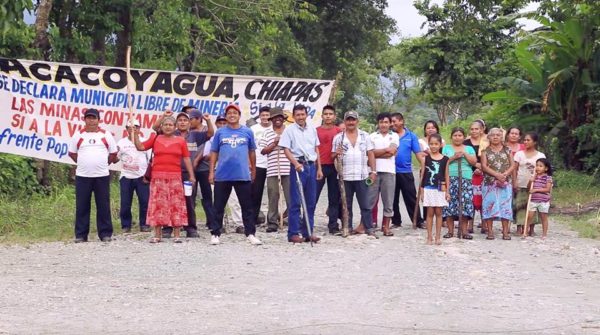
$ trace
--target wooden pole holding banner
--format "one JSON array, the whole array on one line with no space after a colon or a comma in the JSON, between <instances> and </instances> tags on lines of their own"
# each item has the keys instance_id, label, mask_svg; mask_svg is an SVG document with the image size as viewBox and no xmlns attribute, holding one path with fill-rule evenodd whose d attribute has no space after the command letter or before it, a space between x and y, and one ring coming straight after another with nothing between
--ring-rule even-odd
<instances>
[{"instance_id":1,"label":"wooden pole holding banner","mask_svg":"<svg viewBox=\"0 0 600 335\"><path fill-rule=\"evenodd\" d=\"M126 65L127 87L127 94L128 116L128 122L127 126L133 127L134 123L133 119L135 116L133 109L132 99L131 95L130 74L131 47L131 45L128 45L126 51ZM131 141L133 141L132 132L129 136Z\"/></svg>"}]
</instances>

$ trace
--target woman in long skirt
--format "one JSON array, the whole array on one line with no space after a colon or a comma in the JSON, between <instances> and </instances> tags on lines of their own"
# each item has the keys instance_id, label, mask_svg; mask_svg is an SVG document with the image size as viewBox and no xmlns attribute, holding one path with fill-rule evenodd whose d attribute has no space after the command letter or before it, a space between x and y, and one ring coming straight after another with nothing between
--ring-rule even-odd
<instances>
[{"instance_id":1,"label":"woman in long skirt","mask_svg":"<svg viewBox=\"0 0 600 335\"><path fill-rule=\"evenodd\" d=\"M516 167L509 148L502 143L502 130L498 128L492 128L489 133L490 145L482 152L481 159L481 163L484 174L482 186L483 201L482 206L482 216L483 224L487 232L487 239L490 240L494 239L493 220L501 220L502 224L502 232L504 240L510 240L509 221L513 221L512 204L512 180L513 172Z\"/></svg>"}]
</instances>

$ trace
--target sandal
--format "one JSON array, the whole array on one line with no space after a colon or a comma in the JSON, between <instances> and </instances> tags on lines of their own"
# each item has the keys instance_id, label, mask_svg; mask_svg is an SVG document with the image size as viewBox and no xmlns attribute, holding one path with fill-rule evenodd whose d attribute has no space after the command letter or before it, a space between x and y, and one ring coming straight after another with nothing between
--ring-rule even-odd
<instances>
[{"instance_id":1,"label":"sandal","mask_svg":"<svg viewBox=\"0 0 600 335\"><path fill-rule=\"evenodd\" d=\"M508 235L505 235L501 238L504 240L511 240L511 236L507 234Z\"/></svg>"},{"instance_id":2,"label":"sandal","mask_svg":"<svg viewBox=\"0 0 600 335\"><path fill-rule=\"evenodd\" d=\"M468 234L463 234L462 237L462 239L472 240L473 239L472 235Z\"/></svg>"},{"instance_id":3,"label":"sandal","mask_svg":"<svg viewBox=\"0 0 600 335\"><path fill-rule=\"evenodd\" d=\"M454 234L450 233L446 233L448 234L443 235L443 238L450 238L454 237Z\"/></svg>"},{"instance_id":4,"label":"sandal","mask_svg":"<svg viewBox=\"0 0 600 335\"><path fill-rule=\"evenodd\" d=\"M153 243L157 243L161 242L161 239L156 237L153 238L149 240L151 241L148 242Z\"/></svg>"},{"instance_id":5,"label":"sandal","mask_svg":"<svg viewBox=\"0 0 600 335\"><path fill-rule=\"evenodd\" d=\"M493 236L488 236L487 235L486 240L493 240L496 238Z\"/></svg>"},{"instance_id":6,"label":"sandal","mask_svg":"<svg viewBox=\"0 0 600 335\"><path fill-rule=\"evenodd\" d=\"M394 236L394 235L391 231L387 230L385 231L383 231L383 236Z\"/></svg>"},{"instance_id":7,"label":"sandal","mask_svg":"<svg viewBox=\"0 0 600 335\"><path fill-rule=\"evenodd\" d=\"M173 243L182 243L182 239L180 238L174 238L173 241Z\"/></svg>"}]
</instances>

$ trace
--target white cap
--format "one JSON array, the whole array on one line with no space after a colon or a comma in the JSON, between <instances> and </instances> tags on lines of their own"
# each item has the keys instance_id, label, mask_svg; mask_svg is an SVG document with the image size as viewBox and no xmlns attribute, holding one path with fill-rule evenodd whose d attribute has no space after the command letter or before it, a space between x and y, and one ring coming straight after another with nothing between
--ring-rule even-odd
<instances>
[{"instance_id":1,"label":"white cap","mask_svg":"<svg viewBox=\"0 0 600 335\"><path fill-rule=\"evenodd\" d=\"M139 121L135 119L133 121L133 125L136 126L140 127L141 126ZM127 122L126 125L126 126L130 126L131 124L131 120Z\"/></svg>"}]
</instances>

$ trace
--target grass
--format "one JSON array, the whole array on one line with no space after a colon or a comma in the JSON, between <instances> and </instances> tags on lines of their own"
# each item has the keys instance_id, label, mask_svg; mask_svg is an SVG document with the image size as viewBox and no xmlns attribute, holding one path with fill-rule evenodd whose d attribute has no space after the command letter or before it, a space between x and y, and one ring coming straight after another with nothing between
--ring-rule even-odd
<instances>
[{"instance_id":1,"label":"grass","mask_svg":"<svg viewBox=\"0 0 600 335\"><path fill-rule=\"evenodd\" d=\"M74 186L69 185L54 190L49 194L39 194L10 196L4 195L0 197L0 242L11 243L21 243L45 241L62 241L71 240L74 235L75 191ZM111 215L115 233L120 231L119 209L120 205L119 188L118 182L114 181L111 185ZM92 208L90 230L90 240L96 236L95 217L95 204L92 198ZM138 214L137 203L134 196L132 212L135 222Z\"/></svg>"},{"instance_id":2,"label":"grass","mask_svg":"<svg viewBox=\"0 0 600 335\"><path fill-rule=\"evenodd\" d=\"M600 184L591 176L577 172L565 170L559 170L554 173L553 179L555 180L556 186L553 188L552 197L554 205L561 207L570 206L577 206L577 204L583 205L590 202L600 200Z\"/></svg>"},{"instance_id":3,"label":"grass","mask_svg":"<svg viewBox=\"0 0 600 335\"><path fill-rule=\"evenodd\" d=\"M554 217L554 220L561 223L568 224L570 228L578 233L579 237L594 239L600 239L600 216L598 212L596 213L591 213L579 215L572 216L564 215L558 215Z\"/></svg>"},{"instance_id":4,"label":"grass","mask_svg":"<svg viewBox=\"0 0 600 335\"><path fill-rule=\"evenodd\" d=\"M572 171L563 170L555 171L553 178L556 182L556 187L553 188L552 199L553 205L559 207L575 207L579 205L583 206L588 203L600 200L600 185L592 176ZM600 211L579 215L558 215L553 218L555 221L567 224L572 229L578 233L580 237L595 239L600 239Z\"/></svg>"},{"instance_id":5,"label":"grass","mask_svg":"<svg viewBox=\"0 0 600 335\"><path fill-rule=\"evenodd\" d=\"M75 201L74 186L69 185L56 189L49 194L26 194L4 195L0 196L0 242L9 243L27 243L43 241L67 241L73 238L73 232ZM554 177L557 185L553 190L553 205L560 207L583 205L590 202L600 200L600 185L593 177L576 172L560 170L555 172ZM560 215L552 218L556 221L567 224L582 237L600 239L600 213L589 213L584 215L574 216ZM111 212L114 231L117 235L120 231L119 208L119 186L117 181L112 181L111 186ZM95 205L92 199L91 227L90 239L96 238L95 222ZM135 222L138 214L137 202L134 197L132 212ZM196 206L198 220L204 220L204 214L200 206Z\"/></svg>"}]
</instances>

